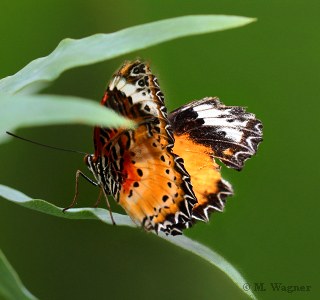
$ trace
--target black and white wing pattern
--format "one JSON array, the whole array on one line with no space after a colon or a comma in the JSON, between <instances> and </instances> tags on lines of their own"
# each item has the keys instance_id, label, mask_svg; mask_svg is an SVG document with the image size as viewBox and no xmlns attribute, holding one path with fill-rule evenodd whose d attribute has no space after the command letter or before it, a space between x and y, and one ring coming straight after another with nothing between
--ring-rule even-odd
<instances>
[{"instance_id":1,"label":"black and white wing pattern","mask_svg":"<svg viewBox=\"0 0 320 300\"><path fill-rule=\"evenodd\" d=\"M196 144L205 146L213 157L217 158L228 167L235 169L239 171L244 167L244 162L254 154L256 154L258 145L262 140L262 124L260 120L256 119L254 114L246 112L244 107L234 106L226 106L216 97L214 98L208 97L201 100L189 103L173 111L169 116L169 120L177 137L182 135L186 136Z\"/></svg>"}]
</instances>

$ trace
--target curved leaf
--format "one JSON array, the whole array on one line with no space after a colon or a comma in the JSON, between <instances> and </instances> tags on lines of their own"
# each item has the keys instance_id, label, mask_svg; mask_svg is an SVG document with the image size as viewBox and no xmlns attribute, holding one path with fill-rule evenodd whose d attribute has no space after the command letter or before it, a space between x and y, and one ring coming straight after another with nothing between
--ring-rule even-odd
<instances>
[{"instance_id":1,"label":"curved leaf","mask_svg":"<svg viewBox=\"0 0 320 300\"><path fill-rule=\"evenodd\" d=\"M33 83L41 81L51 81L55 79L64 71L73 67L86 65L113 58L128 53L174 39L185 36L201 34L229 29L246 25L256 20L254 18L250 18L238 16L214 15L196 15L192 16L186 16L163 20L124 29L114 33L106 34L96 34L79 40L71 39L66 39L62 40L55 50L47 56L34 60L16 74L0 80L0 95L11 95L23 88Z\"/></svg>"},{"instance_id":2,"label":"curved leaf","mask_svg":"<svg viewBox=\"0 0 320 300\"><path fill-rule=\"evenodd\" d=\"M237 270L227 261L221 256L217 253L205 246L185 236L166 236L162 234L160 236L168 241L189 251L194 253L199 256L208 261L228 275L235 284L244 292L253 299L257 299L251 291L251 290L246 291L242 288L248 283Z\"/></svg>"},{"instance_id":3,"label":"curved leaf","mask_svg":"<svg viewBox=\"0 0 320 300\"><path fill-rule=\"evenodd\" d=\"M58 207L46 201L39 199L33 199L27 196L21 192L4 185L0 185L0 196L8 200L25 207L48 214L53 215L59 217L70 219L95 219L100 220L108 224L112 224L110 214L108 210L100 208L72 208L63 213L63 208ZM112 213L114 219L117 225L136 227L136 226L131 220L128 216L115 213Z\"/></svg>"},{"instance_id":4,"label":"curved leaf","mask_svg":"<svg viewBox=\"0 0 320 300\"><path fill-rule=\"evenodd\" d=\"M19 278L17 274L8 261L0 249L0 299L17 300L37 300L37 298L30 293L24 286Z\"/></svg>"},{"instance_id":5,"label":"curved leaf","mask_svg":"<svg viewBox=\"0 0 320 300\"><path fill-rule=\"evenodd\" d=\"M52 95L40 95L24 96L17 95L10 98L10 102L5 99L0 99L0 140L5 137L2 134L6 131L12 130L18 127L56 124L79 123L91 125L112 126L120 126L132 127L134 123L122 117L112 110L105 107L94 101L76 97Z\"/></svg>"},{"instance_id":6,"label":"curved leaf","mask_svg":"<svg viewBox=\"0 0 320 300\"><path fill-rule=\"evenodd\" d=\"M0 196L6 199L28 208L43 212L54 216L72 219L98 219L108 224L112 224L109 211L105 209L97 208L73 208L63 213L61 208L54 206L54 205L43 200L33 199L18 191L4 185L0 185ZM242 288L246 282L245 280L237 270L221 256L212 250L185 236L166 236L162 233L158 235L172 243L196 254L209 262L227 274L236 285L243 290ZM113 213L113 217L117 225L136 227L136 226L128 216L115 213ZM256 299L252 292L248 290L247 294L252 298Z\"/></svg>"}]
</instances>

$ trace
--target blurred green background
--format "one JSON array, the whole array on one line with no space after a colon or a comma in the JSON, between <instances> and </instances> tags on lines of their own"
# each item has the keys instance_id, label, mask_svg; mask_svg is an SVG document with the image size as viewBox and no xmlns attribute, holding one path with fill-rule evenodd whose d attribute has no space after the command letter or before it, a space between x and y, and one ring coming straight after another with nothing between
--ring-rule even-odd
<instances>
[{"instance_id":1,"label":"blurred green background","mask_svg":"<svg viewBox=\"0 0 320 300\"><path fill-rule=\"evenodd\" d=\"M315 155L319 150L319 99L320 89L319 20L320 2L296 0L240 1L232 0L136 1L66 0L0 1L0 78L14 74L32 60L49 54L64 37L80 38L100 32L107 33L131 26L171 17L192 14L224 14L257 17L258 22L237 29L176 40L101 63L68 71L46 89L45 93L82 96L100 101L110 77L124 60L148 59L165 95L167 106L171 110L189 101L209 96L217 96L227 105L247 106L248 110L262 120L264 127L264 142L259 146L258 155L249 160L241 173L223 167L223 176L234 185L235 196L229 199L224 213L213 215L209 224L199 224L184 233L217 251L239 270L253 288L255 283L265 283L266 291L255 292L259 299L319 299L319 169L318 159ZM139 229L110 226L97 221L65 220L20 207L0 198L0 246L28 289L40 299L248 299L222 272L199 258ZM23 192L30 197L44 199L62 207L68 206L73 200L76 170L80 169L89 174L80 155L38 147L15 139L8 143L0 146L0 182ZM46 144L93 153L92 128L83 126L50 126L39 128L27 128L17 131L20 135ZM96 202L99 191L83 180L80 184L78 207L92 206ZM270 282L286 285L311 286L311 292L273 292ZM113 211L122 212L120 207L113 205Z\"/></svg>"}]
</instances>

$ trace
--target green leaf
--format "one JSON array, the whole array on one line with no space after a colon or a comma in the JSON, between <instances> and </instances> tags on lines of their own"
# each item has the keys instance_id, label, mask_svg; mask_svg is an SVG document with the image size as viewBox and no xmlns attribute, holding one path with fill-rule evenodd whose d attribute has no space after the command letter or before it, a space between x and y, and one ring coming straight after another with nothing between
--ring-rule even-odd
<instances>
[{"instance_id":1,"label":"green leaf","mask_svg":"<svg viewBox=\"0 0 320 300\"><path fill-rule=\"evenodd\" d=\"M40 199L33 199L18 191L9 187L0 184L0 196L8 200L25 207L48 214L59 217L70 219L93 219L100 220L108 224L112 224L110 214L108 210L100 208L74 208L70 209L63 213L62 210L63 208L58 207L50 203ZM128 216L115 213L112 213L114 219L117 225L128 226L136 228L136 226L131 220Z\"/></svg>"},{"instance_id":2,"label":"green leaf","mask_svg":"<svg viewBox=\"0 0 320 300\"><path fill-rule=\"evenodd\" d=\"M160 236L168 241L189 251L192 252L206 260L227 274L230 279L244 292L253 299L257 299L250 289L247 291L244 290L244 286L248 283L237 270L227 261L221 256L217 253L205 246L185 236L165 236L161 234Z\"/></svg>"},{"instance_id":3,"label":"green leaf","mask_svg":"<svg viewBox=\"0 0 320 300\"><path fill-rule=\"evenodd\" d=\"M112 224L109 211L105 209L97 208L76 208L70 209L64 213L62 212L62 208L57 207L52 204L40 199L33 199L18 191L4 185L0 185L0 196L15 203L31 209L43 212L54 216L72 219L98 219L108 224ZM222 257L212 250L185 236L165 236L162 232L159 236L172 243L196 254L209 262L227 274L234 283L243 291L243 287L246 282L239 272L228 262ZM117 225L128 226L136 228L136 226L129 217L121 214L113 213L113 217ZM248 290L247 295L254 299L256 299L252 292Z\"/></svg>"},{"instance_id":4,"label":"green leaf","mask_svg":"<svg viewBox=\"0 0 320 300\"><path fill-rule=\"evenodd\" d=\"M37 298L30 293L24 286L19 278L17 274L8 261L0 249L0 298L8 300L37 300Z\"/></svg>"},{"instance_id":5,"label":"green leaf","mask_svg":"<svg viewBox=\"0 0 320 300\"><path fill-rule=\"evenodd\" d=\"M27 126L34 126L56 124L79 123L91 125L110 126L120 126L133 127L134 122L124 118L115 112L103 106L96 102L76 97L51 95L41 95L23 96L18 95L11 97L9 102L4 99L0 99L0 140L6 137L2 134L6 131L13 130L18 127Z\"/></svg>"},{"instance_id":6,"label":"green leaf","mask_svg":"<svg viewBox=\"0 0 320 300\"><path fill-rule=\"evenodd\" d=\"M55 79L64 71L74 67L91 64L116 57L121 55L152 46L167 41L186 36L201 34L229 29L246 25L254 21L254 18L250 18L238 16L214 15L192 15L163 20L124 29L114 33L106 34L97 34L79 40L71 39L66 39L62 40L55 50L47 56L34 60L16 74L0 80L0 95L11 95L31 84L41 81L51 81Z\"/></svg>"}]
</instances>

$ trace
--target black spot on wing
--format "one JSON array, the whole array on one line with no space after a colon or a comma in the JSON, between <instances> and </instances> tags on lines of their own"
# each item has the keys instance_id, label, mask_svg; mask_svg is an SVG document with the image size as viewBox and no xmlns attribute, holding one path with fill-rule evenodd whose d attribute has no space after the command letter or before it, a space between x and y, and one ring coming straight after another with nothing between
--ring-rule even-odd
<instances>
[{"instance_id":1,"label":"black spot on wing","mask_svg":"<svg viewBox=\"0 0 320 300\"><path fill-rule=\"evenodd\" d=\"M140 177L144 176L143 175L143 171L141 169L137 169L137 172Z\"/></svg>"},{"instance_id":2,"label":"black spot on wing","mask_svg":"<svg viewBox=\"0 0 320 300\"><path fill-rule=\"evenodd\" d=\"M162 201L165 202L170 198L166 195L165 194L162 198Z\"/></svg>"}]
</instances>

